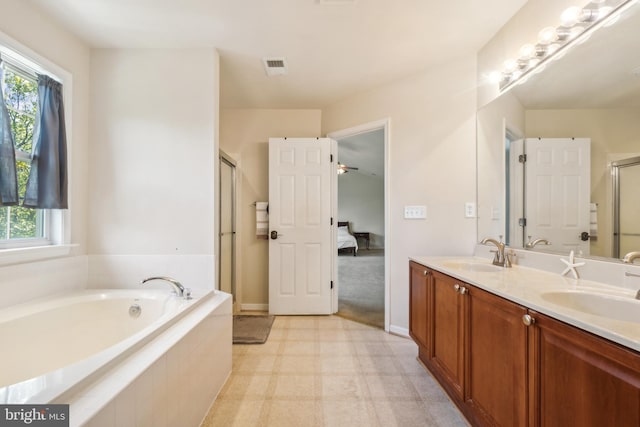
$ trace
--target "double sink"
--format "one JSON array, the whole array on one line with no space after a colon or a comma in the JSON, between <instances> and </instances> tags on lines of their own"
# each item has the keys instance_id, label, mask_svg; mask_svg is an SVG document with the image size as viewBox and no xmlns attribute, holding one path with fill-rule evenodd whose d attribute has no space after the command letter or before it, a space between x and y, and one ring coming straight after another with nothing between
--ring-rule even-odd
<instances>
[{"instance_id":1,"label":"double sink","mask_svg":"<svg viewBox=\"0 0 640 427\"><path fill-rule=\"evenodd\" d=\"M640 301L633 296L624 292L617 292L609 290L585 289L545 289L537 294L544 301L560 307L566 308L590 315L627 322L640 323ZM445 268L461 272L484 273L502 273L506 271L504 267L494 265L489 262L452 260L439 263Z\"/></svg>"}]
</instances>

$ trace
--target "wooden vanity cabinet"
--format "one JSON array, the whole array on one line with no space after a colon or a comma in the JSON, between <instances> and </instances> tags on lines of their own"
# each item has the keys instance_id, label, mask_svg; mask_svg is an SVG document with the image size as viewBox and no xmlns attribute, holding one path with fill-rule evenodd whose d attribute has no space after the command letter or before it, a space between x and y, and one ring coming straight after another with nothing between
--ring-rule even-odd
<instances>
[{"instance_id":1,"label":"wooden vanity cabinet","mask_svg":"<svg viewBox=\"0 0 640 427\"><path fill-rule=\"evenodd\" d=\"M419 356L473 426L529 426L533 427L566 426L596 427L607 426L640 426L640 354L632 350L524 307L412 261L410 292L410 333L420 348Z\"/></svg>"},{"instance_id":2,"label":"wooden vanity cabinet","mask_svg":"<svg viewBox=\"0 0 640 427\"><path fill-rule=\"evenodd\" d=\"M529 311L535 322L529 332L529 379L531 390L529 406L530 426L578 426L589 427L614 426L619 427L640 426L640 356L636 352L544 315Z\"/></svg>"},{"instance_id":3,"label":"wooden vanity cabinet","mask_svg":"<svg viewBox=\"0 0 640 427\"><path fill-rule=\"evenodd\" d=\"M504 426L527 426L527 419L527 358L528 328L522 323L522 317L527 313L527 309L495 295L469 285L464 285L468 289L466 293L467 319L467 332L465 362L465 377L464 412L479 425Z\"/></svg>"},{"instance_id":4,"label":"wooden vanity cabinet","mask_svg":"<svg viewBox=\"0 0 640 427\"><path fill-rule=\"evenodd\" d=\"M431 287L431 271L427 268L415 262L410 262L410 295L409 318L409 333L419 347L419 357L424 361L429 357L431 346L430 341L431 337L429 317L431 310L429 306L431 299L430 295Z\"/></svg>"},{"instance_id":5,"label":"wooden vanity cabinet","mask_svg":"<svg viewBox=\"0 0 640 427\"><path fill-rule=\"evenodd\" d=\"M465 302L464 295L459 292L464 287L460 281L436 271L432 271L432 300L433 314L432 319L433 327L432 350L428 365L444 387L461 399L464 391L464 370Z\"/></svg>"}]
</instances>

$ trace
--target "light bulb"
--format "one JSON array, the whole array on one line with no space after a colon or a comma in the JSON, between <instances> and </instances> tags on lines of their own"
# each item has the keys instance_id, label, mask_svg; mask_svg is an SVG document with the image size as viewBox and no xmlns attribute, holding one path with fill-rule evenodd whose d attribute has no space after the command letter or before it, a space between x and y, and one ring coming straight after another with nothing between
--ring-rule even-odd
<instances>
[{"instance_id":1,"label":"light bulb","mask_svg":"<svg viewBox=\"0 0 640 427\"><path fill-rule=\"evenodd\" d=\"M577 23L582 12L581 8L576 6L572 6L567 9L562 13L561 18L561 22L563 26L568 27L572 27Z\"/></svg>"},{"instance_id":2,"label":"light bulb","mask_svg":"<svg viewBox=\"0 0 640 427\"><path fill-rule=\"evenodd\" d=\"M526 44L521 47L519 52L521 58L526 59L533 57L535 54L535 46L532 44Z\"/></svg>"},{"instance_id":3,"label":"light bulb","mask_svg":"<svg viewBox=\"0 0 640 427\"><path fill-rule=\"evenodd\" d=\"M511 59L504 62L504 68L506 72L511 73L515 70L517 69L517 61Z\"/></svg>"},{"instance_id":4,"label":"light bulb","mask_svg":"<svg viewBox=\"0 0 640 427\"><path fill-rule=\"evenodd\" d=\"M538 40L540 44L547 45L557 40L557 33L555 28L553 27L545 27L540 31L538 36Z\"/></svg>"},{"instance_id":5,"label":"light bulb","mask_svg":"<svg viewBox=\"0 0 640 427\"><path fill-rule=\"evenodd\" d=\"M493 84L496 84L500 82L502 78L502 74L501 73L497 71L492 71L488 76L488 81Z\"/></svg>"}]
</instances>

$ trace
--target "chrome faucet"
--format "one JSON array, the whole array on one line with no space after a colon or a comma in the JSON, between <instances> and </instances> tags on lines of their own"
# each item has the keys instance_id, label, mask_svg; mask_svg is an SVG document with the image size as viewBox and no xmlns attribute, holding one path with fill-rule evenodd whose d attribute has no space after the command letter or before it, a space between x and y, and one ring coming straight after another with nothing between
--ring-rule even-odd
<instances>
[{"instance_id":1,"label":"chrome faucet","mask_svg":"<svg viewBox=\"0 0 640 427\"><path fill-rule=\"evenodd\" d=\"M185 289L178 281L174 279L169 277L158 276L156 277L150 277L145 279L141 281L141 284L145 284L147 282L154 280L161 280L166 282L170 284L173 288L176 295L180 297L184 297L185 293Z\"/></svg>"},{"instance_id":2,"label":"chrome faucet","mask_svg":"<svg viewBox=\"0 0 640 427\"><path fill-rule=\"evenodd\" d=\"M490 243L496 246L497 250L495 256L493 260L493 264L507 268L511 268L511 261L508 255L505 255L505 244L502 240L502 236L499 235L500 241L491 238L487 238L483 239L480 243L485 245Z\"/></svg>"},{"instance_id":3,"label":"chrome faucet","mask_svg":"<svg viewBox=\"0 0 640 427\"><path fill-rule=\"evenodd\" d=\"M636 259L640 258L640 251L634 251L626 254L623 259L623 262L628 263L633 263L635 259Z\"/></svg>"},{"instance_id":4,"label":"chrome faucet","mask_svg":"<svg viewBox=\"0 0 640 427\"><path fill-rule=\"evenodd\" d=\"M528 236L528 241L525 246L527 249L531 249L535 247L536 245L540 244L551 245L551 243L547 239L541 238L536 239L532 241L532 239L531 241L532 236Z\"/></svg>"}]
</instances>

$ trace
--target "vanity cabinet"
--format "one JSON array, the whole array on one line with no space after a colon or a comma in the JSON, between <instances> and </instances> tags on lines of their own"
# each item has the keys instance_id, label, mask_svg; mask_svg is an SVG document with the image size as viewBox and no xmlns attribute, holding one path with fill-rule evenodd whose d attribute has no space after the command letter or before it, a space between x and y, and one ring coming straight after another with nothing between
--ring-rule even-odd
<instances>
[{"instance_id":1,"label":"vanity cabinet","mask_svg":"<svg viewBox=\"0 0 640 427\"><path fill-rule=\"evenodd\" d=\"M432 271L432 301L433 347L428 363L432 371L440 380L443 386L462 399L464 384L464 364L465 302L461 289L465 289L458 280L436 271Z\"/></svg>"},{"instance_id":2,"label":"vanity cabinet","mask_svg":"<svg viewBox=\"0 0 640 427\"><path fill-rule=\"evenodd\" d=\"M482 426L640 426L640 354L634 351L534 311L437 271L412 262L410 269L410 333L420 348L419 357L473 425Z\"/></svg>"},{"instance_id":3,"label":"vanity cabinet","mask_svg":"<svg viewBox=\"0 0 640 427\"><path fill-rule=\"evenodd\" d=\"M640 426L640 355L631 350L536 312L530 311L531 318L535 321L529 332L530 383L532 390L530 397L530 425L535 426Z\"/></svg>"},{"instance_id":4,"label":"vanity cabinet","mask_svg":"<svg viewBox=\"0 0 640 427\"><path fill-rule=\"evenodd\" d=\"M430 325L428 321L428 316L430 312L429 304L431 300L429 293L430 291L431 270L415 262L410 262L410 295L409 318L409 333L419 348L419 354L421 358L427 358L431 347L430 342L431 335L430 330Z\"/></svg>"},{"instance_id":5,"label":"vanity cabinet","mask_svg":"<svg viewBox=\"0 0 640 427\"><path fill-rule=\"evenodd\" d=\"M527 426L527 357L528 331L522 320L528 309L475 287L464 285L468 290L466 294L467 316L467 332L465 364L466 385L464 399L465 412L480 425L505 426Z\"/></svg>"}]
</instances>

